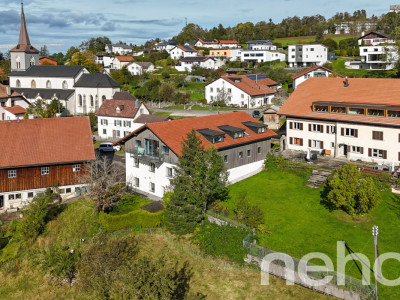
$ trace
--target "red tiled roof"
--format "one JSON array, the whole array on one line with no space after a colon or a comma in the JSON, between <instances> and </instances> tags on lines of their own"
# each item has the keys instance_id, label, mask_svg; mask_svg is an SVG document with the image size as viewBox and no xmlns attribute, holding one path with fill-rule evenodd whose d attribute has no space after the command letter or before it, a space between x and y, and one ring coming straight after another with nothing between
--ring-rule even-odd
<instances>
[{"instance_id":1,"label":"red tiled roof","mask_svg":"<svg viewBox=\"0 0 400 300\"><path fill-rule=\"evenodd\" d=\"M130 56L116 56L117 60L119 60L121 62L130 62L134 60L134 58Z\"/></svg>"},{"instance_id":2,"label":"red tiled roof","mask_svg":"<svg viewBox=\"0 0 400 300\"><path fill-rule=\"evenodd\" d=\"M14 105L16 106L8 107L3 107L5 110L15 115L21 114L25 114L26 110L26 109L18 105Z\"/></svg>"},{"instance_id":3,"label":"red tiled roof","mask_svg":"<svg viewBox=\"0 0 400 300\"><path fill-rule=\"evenodd\" d=\"M0 139L3 145L2 154L0 157L0 168L40 165L89 161L95 159L95 156L89 119L88 117L68 117L64 118L31 119L23 119L19 121L0 121Z\"/></svg>"},{"instance_id":4,"label":"red tiled roof","mask_svg":"<svg viewBox=\"0 0 400 300\"><path fill-rule=\"evenodd\" d=\"M391 105L400 106L400 79L362 78L349 78L349 87L344 87L343 78L310 78L299 86L279 110L278 114L296 117L300 117L317 119L336 120L356 122L360 122L388 124L395 124L400 125L400 119L396 118L356 115L315 112L312 111L312 102L319 101L353 103L361 105L365 104L386 105Z\"/></svg>"},{"instance_id":5,"label":"red tiled roof","mask_svg":"<svg viewBox=\"0 0 400 300\"><path fill-rule=\"evenodd\" d=\"M319 65L315 65L300 72L292 76L292 79L295 79L300 77L308 73L318 69L321 68L332 73L333 74L335 74L336 73L324 67ZM339 76L341 76L340 74Z\"/></svg>"},{"instance_id":6,"label":"red tiled roof","mask_svg":"<svg viewBox=\"0 0 400 300\"><path fill-rule=\"evenodd\" d=\"M241 123L250 121L257 122L257 121L245 112L240 112L225 113L223 114L206 116L161 122L147 124L138 129L115 143L116 144L128 140L134 136L139 132L147 128L157 136L177 155L181 155L182 142L186 139L188 133L193 129L195 130L208 128L212 130L223 132L218 126L228 125L245 129L251 136L244 135L244 137L235 139L226 134L223 142L212 144L200 134L197 133L202 140L205 147L214 146L218 149L224 148L262 139L266 139L276 135L272 130L267 129L265 133L257 134L252 131Z\"/></svg>"},{"instance_id":7,"label":"red tiled roof","mask_svg":"<svg viewBox=\"0 0 400 300\"><path fill-rule=\"evenodd\" d=\"M39 61L42 66L45 61L48 64L54 65L58 65L57 61L50 58L44 57L42 58L40 58Z\"/></svg>"},{"instance_id":8,"label":"red tiled roof","mask_svg":"<svg viewBox=\"0 0 400 300\"><path fill-rule=\"evenodd\" d=\"M143 114L134 120L134 123L140 123L144 124L148 123L161 122L170 120L169 116L166 116L152 115Z\"/></svg>"},{"instance_id":9,"label":"red tiled roof","mask_svg":"<svg viewBox=\"0 0 400 300\"><path fill-rule=\"evenodd\" d=\"M119 117L124 118L134 118L138 110L139 109L134 106L136 105L136 101L128 100L105 100L99 109L96 114L98 116ZM118 106L120 110L119 114L117 111ZM142 104L141 101L139 107Z\"/></svg>"},{"instance_id":10,"label":"red tiled roof","mask_svg":"<svg viewBox=\"0 0 400 300\"><path fill-rule=\"evenodd\" d=\"M219 42L222 44L237 44L239 43L235 40L220 40Z\"/></svg>"},{"instance_id":11,"label":"red tiled roof","mask_svg":"<svg viewBox=\"0 0 400 300\"><path fill-rule=\"evenodd\" d=\"M7 86L2 84L0 84L0 98L6 98L8 97L7 92ZM15 97L20 96L22 95L12 89L11 90L11 96Z\"/></svg>"},{"instance_id":12,"label":"red tiled roof","mask_svg":"<svg viewBox=\"0 0 400 300\"><path fill-rule=\"evenodd\" d=\"M270 87L278 84L270 78L259 79L256 81L250 79L244 75L230 75L228 76L220 77L240 89L251 96L263 95L268 94L274 94L277 92ZM242 82L235 82L233 78L240 78Z\"/></svg>"}]
</instances>

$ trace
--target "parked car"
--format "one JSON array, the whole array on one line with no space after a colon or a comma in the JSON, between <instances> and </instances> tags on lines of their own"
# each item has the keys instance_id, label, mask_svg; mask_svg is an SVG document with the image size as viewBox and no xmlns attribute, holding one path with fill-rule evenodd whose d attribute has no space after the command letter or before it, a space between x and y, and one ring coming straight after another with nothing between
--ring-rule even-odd
<instances>
[{"instance_id":1,"label":"parked car","mask_svg":"<svg viewBox=\"0 0 400 300\"><path fill-rule=\"evenodd\" d=\"M115 145L114 147L113 145L114 151L118 151L116 152L121 151L121 146L119 145Z\"/></svg>"},{"instance_id":2,"label":"parked car","mask_svg":"<svg viewBox=\"0 0 400 300\"><path fill-rule=\"evenodd\" d=\"M261 112L257 110L254 110L252 114L252 117L255 118L261 118Z\"/></svg>"},{"instance_id":3,"label":"parked car","mask_svg":"<svg viewBox=\"0 0 400 300\"><path fill-rule=\"evenodd\" d=\"M115 150L112 144L113 143L101 143L99 146L98 150L101 152L114 152Z\"/></svg>"}]
</instances>

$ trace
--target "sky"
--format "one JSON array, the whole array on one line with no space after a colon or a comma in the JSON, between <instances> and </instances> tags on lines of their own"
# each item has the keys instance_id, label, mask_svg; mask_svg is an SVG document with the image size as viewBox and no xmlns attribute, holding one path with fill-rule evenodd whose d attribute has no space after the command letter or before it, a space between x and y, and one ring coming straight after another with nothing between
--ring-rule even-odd
<instances>
[{"instance_id":1,"label":"sky","mask_svg":"<svg viewBox=\"0 0 400 300\"><path fill-rule=\"evenodd\" d=\"M24 0L24 8L29 36L32 44L38 47L44 44L62 44L63 46L49 46L50 53L59 52L66 52L70 46L79 46L81 42L92 37L108 36L114 44L121 41L138 45L144 44L148 40L157 38L168 39L178 34L185 25L185 17L188 23L194 23L208 29L221 24L225 27L248 21L255 23L271 19L278 24L283 18L297 16L301 17L319 14L329 18L337 12L352 12L359 9L366 9L368 17L374 14L378 16L388 12L391 4L400 4L390 0L373 1L367 0L329 0L254 0L250 1L240 0L217 1L213 0L69 0L65 1L55 0ZM0 51L7 51L17 44L20 25L20 13L21 7L20 0L0 0Z\"/></svg>"}]
</instances>

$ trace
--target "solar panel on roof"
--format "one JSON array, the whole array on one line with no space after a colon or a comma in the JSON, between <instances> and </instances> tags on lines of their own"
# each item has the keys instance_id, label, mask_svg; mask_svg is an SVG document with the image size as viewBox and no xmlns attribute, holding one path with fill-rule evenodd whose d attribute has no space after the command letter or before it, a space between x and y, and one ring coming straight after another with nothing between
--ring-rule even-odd
<instances>
[{"instance_id":1,"label":"solar panel on roof","mask_svg":"<svg viewBox=\"0 0 400 300\"><path fill-rule=\"evenodd\" d=\"M266 79L269 77L264 76L266 75L258 74L259 75L254 74L252 75L247 75L245 76L251 80L255 80Z\"/></svg>"}]
</instances>

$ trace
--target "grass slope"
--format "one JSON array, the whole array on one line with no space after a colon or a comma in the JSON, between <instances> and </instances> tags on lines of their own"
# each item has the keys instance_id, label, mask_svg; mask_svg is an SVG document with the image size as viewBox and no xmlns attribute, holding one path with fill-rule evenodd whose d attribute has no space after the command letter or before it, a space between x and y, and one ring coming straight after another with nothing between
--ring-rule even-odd
<instances>
[{"instance_id":1,"label":"grass slope","mask_svg":"<svg viewBox=\"0 0 400 300\"><path fill-rule=\"evenodd\" d=\"M161 235L146 235L135 236L138 242L141 255L156 258L165 253L169 259L177 261L179 265L188 260L194 272L191 282L191 291L206 294L208 299L328 299L328 297L313 292L299 286L286 286L285 281L271 277L269 286L260 286L260 270L247 266L239 268L225 260L216 258L193 255L193 251L199 252L196 247L186 242L173 242L171 238ZM85 244L90 244L93 237L102 231L98 221L98 215L94 213L92 203L87 200L81 200L70 204L60 213L56 219L49 222L45 232L23 255L19 263L18 268L14 267L16 259L11 259L0 267L0 274L2 281L0 288L0 299L93 299L93 296L84 291L79 290L74 286L70 288L66 283L60 284L54 281L39 268L31 265L34 257L37 252L58 243L65 246L77 247L81 238L87 239ZM5 248L14 247L17 241L13 241ZM128 210L132 208L125 205L122 210ZM119 234L112 234L117 239ZM0 257L0 261L4 258L2 253Z\"/></svg>"},{"instance_id":2,"label":"grass slope","mask_svg":"<svg viewBox=\"0 0 400 300\"><path fill-rule=\"evenodd\" d=\"M368 256L372 264L374 255L373 248L373 239L371 233L372 225L379 225L379 241L380 253L391 252L398 252L400 248L399 228L400 198L390 193L382 193L383 201L377 208L368 215L355 219L339 211L331 212L320 204L320 195L321 189L317 190L307 187L303 184L309 175L308 171L295 172L284 169L280 169L275 171L264 171L248 179L230 186L232 199L229 204L232 211L237 197L240 193L247 193L253 203L261 207L265 211L266 226L273 234L261 237L260 244L273 250L286 253L298 258L310 252L321 252L329 255L336 267L336 255L337 241L347 241L350 247L356 252L360 252ZM387 279L394 279L400 276L400 263L390 260L383 264L383 273ZM400 299L400 287L380 287L380 299ZM361 278L353 263L349 262L346 266L347 274Z\"/></svg>"}]
</instances>

